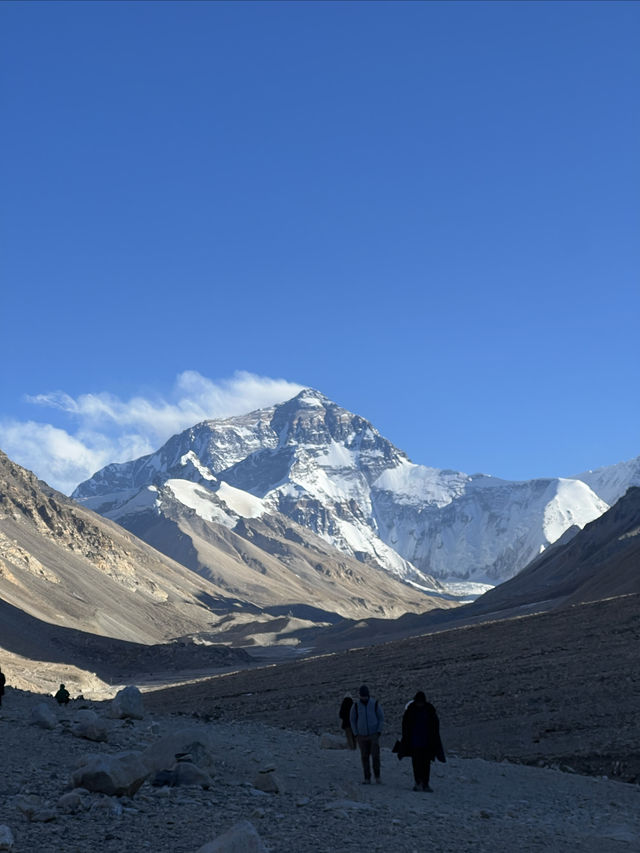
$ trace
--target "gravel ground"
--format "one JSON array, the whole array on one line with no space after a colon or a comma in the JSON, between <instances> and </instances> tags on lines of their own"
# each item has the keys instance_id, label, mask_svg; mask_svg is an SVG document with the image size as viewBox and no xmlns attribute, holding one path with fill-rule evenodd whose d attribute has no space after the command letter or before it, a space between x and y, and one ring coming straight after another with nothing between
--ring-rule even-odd
<instances>
[{"instance_id":1,"label":"gravel ground","mask_svg":"<svg viewBox=\"0 0 640 853\"><path fill-rule=\"evenodd\" d=\"M82 703L76 701L63 710L47 699L59 721L52 731L29 724L31 707L44 697L8 689L0 714L3 772L0 784L0 822L12 830L15 852L64 853L160 851L191 853L244 818L252 822L271 853L318 853L353 849L405 853L429 848L446 853L514 851L584 851L588 853L621 853L640 850L640 787L616 781L515 764L449 756L447 765L434 764L431 793L413 793L410 764L406 759L401 762L385 747L382 751L383 785L362 786L358 754L344 749L321 749L318 734L270 726L253 720L230 722L152 711L141 721L110 720L107 743L95 743L72 736L68 728ZM213 758L212 787L153 788L147 781L132 798L116 798L84 793L78 813L64 814L58 804L60 796L70 789L70 775L84 754L142 749L165 734L188 724L208 744ZM273 768L282 790L270 795L253 786L259 772ZM40 816L49 820L28 820L25 803ZM101 716L106 717L106 704L91 705Z\"/></svg>"},{"instance_id":2,"label":"gravel ground","mask_svg":"<svg viewBox=\"0 0 640 853\"><path fill-rule=\"evenodd\" d=\"M319 733L333 727L341 700L347 691L355 695L360 683L367 683L385 710L388 747L399 734L403 706L421 688L439 712L445 748L463 756L549 766L569 767L581 773L614 777L627 782L640 783L640 596L633 595L559 611L460 628L309 659L225 675L196 684L148 694L147 706L154 711L198 711L224 721L246 719Z\"/></svg>"}]
</instances>

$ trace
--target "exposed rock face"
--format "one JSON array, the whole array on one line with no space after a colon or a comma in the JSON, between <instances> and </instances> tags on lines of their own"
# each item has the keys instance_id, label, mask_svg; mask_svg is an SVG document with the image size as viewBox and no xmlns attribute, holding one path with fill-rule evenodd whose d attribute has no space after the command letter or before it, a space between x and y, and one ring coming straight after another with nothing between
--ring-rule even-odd
<instances>
[{"instance_id":1,"label":"exposed rock face","mask_svg":"<svg viewBox=\"0 0 640 853\"><path fill-rule=\"evenodd\" d=\"M31 473L13 463L0 451L0 599L37 618L98 634L145 643L152 643L210 628L211 616L201 600L224 601L224 594L210 582L200 578L132 536L127 532L50 488ZM4 644L3 625L0 620L0 645Z\"/></svg>"},{"instance_id":2,"label":"exposed rock face","mask_svg":"<svg viewBox=\"0 0 640 853\"><path fill-rule=\"evenodd\" d=\"M571 526L582 527L609 507L583 480L544 479L519 483L415 465L364 419L345 410L310 388L286 403L241 417L204 422L170 439L158 452L129 463L109 466L78 487L73 496L164 550L169 547L166 534L158 541L159 519L170 519L184 532L181 522L187 511L245 537L244 524L283 515L350 555L431 588L434 577L448 581L464 579L495 584L514 575Z\"/></svg>"}]
</instances>

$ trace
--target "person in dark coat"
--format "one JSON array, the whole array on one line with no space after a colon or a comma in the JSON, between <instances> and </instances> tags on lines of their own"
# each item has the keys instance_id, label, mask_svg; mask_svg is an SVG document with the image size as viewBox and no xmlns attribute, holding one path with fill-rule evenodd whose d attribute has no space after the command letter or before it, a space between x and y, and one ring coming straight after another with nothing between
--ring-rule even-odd
<instances>
[{"instance_id":1,"label":"person in dark coat","mask_svg":"<svg viewBox=\"0 0 640 853\"><path fill-rule=\"evenodd\" d=\"M4 674L0 669L0 707L2 703L2 698L4 694L5 690L6 678Z\"/></svg>"},{"instance_id":2,"label":"person in dark coat","mask_svg":"<svg viewBox=\"0 0 640 853\"><path fill-rule=\"evenodd\" d=\"M411 702L406 707L402 721L402 737L401 750L402 754L411 756L415 783L412 790L432 792L430 785L430 763L437 758L442 762L446 761L439 732L439 720L434 706L428 702L423 691L418 691Z\"/></svg>"},{"instance_id":3,"label":"person in dark coat","mask_svg":"<svg viewBox=\"0 0 640 853\"><path fill-rule=\"evenodd\" d=\"M60 684L60 686L54 697L59 704L68 704L70 699L70 695L66 688L64 684Z\"/></svg>"},{"instance_id":4,"label":"person in dark coat","mask_svg":"<svg viewBox=\"0 0 640 853\"><path fill-rule=\"evenodd\" d=\"M353 702L351 695L346 695L343 700L340 707L339 714L341 722L341 727L344 731L349 749L356 750L356 743L354 734L351 728L350 719L350 713Z\"/></svg>"}]
</instances>

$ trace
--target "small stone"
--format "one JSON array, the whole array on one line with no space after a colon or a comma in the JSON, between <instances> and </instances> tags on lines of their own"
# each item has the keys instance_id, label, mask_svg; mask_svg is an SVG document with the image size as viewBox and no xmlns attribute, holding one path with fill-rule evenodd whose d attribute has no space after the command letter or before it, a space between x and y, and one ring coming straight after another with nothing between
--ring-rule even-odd
<instances>
[{"instance_id":1,"label":"small stone","mask_svg":"<svg viewBox=\"0 0 640 853\"><path fill-rule=\"evenodd\" d=\"M253 784L256 789L269 793L281 793L283 789L281 782L274 772L270 771L264 772L262 771L257 774Z\"/></svg>"},{"instance_id":2,"label":"small stone","mask_svg":"<svg viewBox=\"0 0 640 853\"><path fill-rule=\"evenodd\" d=\"M14 838L11 830L9 826L5 825L0 825L0 850L12 850L14 846Z\"/></svg>"},{"instance_id":3,"label":"small stone","mask_svg":"<svg viewBox=\"0 0 640 853\"><path fill-rule=\"evenodd\" d=\"M80 791L84 794L87 792L82 789L75 789L64 794L58 799L57 806L58 810L63 814L75 814L82 810L84 805L83 801L83 797Z\"/></svg>"},{"instance_id":4,"label":"small stone","mask_svg":"<svg viewBox=\"0 0 640 853\"><path fill-rule=\"evenodd\" d=\"M50 808L43 808L35 811L29 819L33 822L41 822L45 823L50 822L55 820L57 816L55 811Z\"/></svg>"},{"instance_id":5,"label":"small stone","mask_svg":"<svg viewBox=\"0 0 640 853\"><path fill-rule=\"evenodd\" d=\"M322 733L320 740L320 749L333 749L340 750L347 749L348 745L345 738L331 733Z\"/></svg>"}]
</instances>

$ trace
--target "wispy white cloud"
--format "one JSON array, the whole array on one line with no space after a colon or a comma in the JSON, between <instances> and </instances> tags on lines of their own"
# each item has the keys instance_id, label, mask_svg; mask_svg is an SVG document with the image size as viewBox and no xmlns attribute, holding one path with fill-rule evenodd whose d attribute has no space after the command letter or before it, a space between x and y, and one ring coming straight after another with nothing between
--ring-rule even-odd
<instances>
[{"instance_id":1,"label":"wispy white cloud","mask_svg":"<svg viewBox=\"0 0 640 853\"><path fill-rule=\"evenodd\" d=\"M108 392L88 393L75 398L60 390L28 397L28 401L42 407L55 409L69 418L70 425L65 429L45 423L8 420L0 421L0 447L13 459L59 490L68 493L79 483L108 463L127 461L153 451L172 435L203 420L241 414L289 399L301 390L303 386L283 380L257 376L246 372L238 372L228 379L214 382L195 371L185 371L179 375L168 399L158 396L136 396L126 401Z\"/></svg>"}]
</instances>

